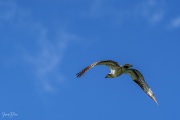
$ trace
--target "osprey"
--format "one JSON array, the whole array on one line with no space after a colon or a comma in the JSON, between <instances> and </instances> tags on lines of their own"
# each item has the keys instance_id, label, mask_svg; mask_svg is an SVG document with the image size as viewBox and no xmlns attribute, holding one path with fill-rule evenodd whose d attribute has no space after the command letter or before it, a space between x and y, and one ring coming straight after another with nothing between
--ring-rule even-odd
<instances>
[{"instance_id":1,"label":"osprey","mask_svg":"<svg viewBox=\"0 0 180 120\"><path fill-rule=\"evenodd\" d=\"M149 97L153 100L158 104L158 103L154 95L154 94L151 89L145 81L143 75L137 70L132 68L132 65L128 64L126 64L122 66L120 66L117 62L110 60L102 60L104 61L99 61L92 64L83 69L82 71L76 74L79 79L85 72L86 72L93 67L97 65L105 65L109 68L111 72L106 75L105 78L114 78L119 76L123 74L129 74L135 83L137 83Z\"/></svg>"}]
</instances>

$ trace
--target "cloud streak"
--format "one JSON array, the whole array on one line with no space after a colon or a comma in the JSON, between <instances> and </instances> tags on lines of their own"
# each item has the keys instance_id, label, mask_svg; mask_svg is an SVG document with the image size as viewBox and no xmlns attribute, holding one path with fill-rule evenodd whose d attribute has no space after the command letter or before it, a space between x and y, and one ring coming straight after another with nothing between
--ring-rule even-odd
<instances>
[{"instance_id":1,"label":"cloud streak","mask_svg":"<svg viewBox=\"0 0 180 120\"><path fill-rule=\"evenodd\" d=\"M0 24L2 24L4 22L13 22L11 23L16 22L21 22L27 17L28 13L28 11L26 10L21 9L15 1L10 1L6 0L8 1L0 1Z\"/></svg>"},{"instance_id":2,"label":"cloud streak","mask_svg":"<svg viewBox=\"0 0 180 120\"><path fill-rule=\"evenodd\" d=\"M3 21L1 20L7 21L11 20L14 16L18 16L16 15L17 13L17 6L15 2L6 2L0 1L0 9L1 7L0 11L1 15L0 13L0 20Z\"/></svg>"},{"instance_id":3,"label":"cloud streak","mask_svg":"<svg viewBox=\"0 0 180 120\"><path fill-rule=\"evenodd\" d=\"M170 24L171 28L179 28L180 26L180 16L172 20Z\"/></svg>"},{"instance_id":4,"label":"cloud streak","mask_svg":"<svg viewBox=\"0 0 180 120\"><path fill-rule=\"evenodd\" d=\"M135 6L135 12L136 10L138 16L138 13L140 17L146 18L149 23L154 24L155 24L161 21L161 19L162 21L165 13L164 4L164 3L153 0L146 0L148 1L144 1Z\"/></svg>"},{"instance_id":5,"label":"cloud streak","mask_svg":"<svg viewBox=\"0 0 180 120\"><path fill-rule=\"evenodd\" d=\"M96 0L98 1L94 1L87 11L82 13L82 15L85 17L98 18L104 18L109 17L113 19L111 19L114 23L114 19L117 21L121 20L119 21L121 22L126 21L128 18L129 20L142 19L142 18L145 19L148 23L152 24L155 24L163 20L165 12L164 5L164 3L162 2L157 1L153 0L142 1L142 2L134 4L133 6L129 8L126 8L116 7L116 5L112 3L114 2L110 2L107 0L104 1L100 0Z\"/></svg>"},{"instance_id":6,"label":"cloud streak","mask_svg":"<svg viewBox=\"0 0 180 120\"><path fill-rule=\"evenodd\" d=\"M65 77L61 74L60 73L61 64L63 60L63 55L65 54L65 50L67 49L69 42L77 39L77 37L71 34L64 32L60 32L58 36L55 41L57 41L54 43L50 42L50 41L46 35L47 35L47 31L43 31L42 29L42 33L41 36L39 40L39 46L40 44L39 50L38 50L36 55L29 56L28 59L33 66L34 66L38 80L40 86L37 87L41 87L40 92L45 91L43 92L53 93L58 91L58 89L56 89L57 84L62 83L65 79Z\"/></svg>"},{"instance_id":7,"label":"cloud streak","mask_svg":"<svg viewBox=\"0 0 180 120\"><path fill-rule=\"evenodd\" d=\"M27 46L27 44L21 43L21 46L23 50L22 55L19 59L23 59L28 66L30 67L26 69L31 69L33 70L33 74L32 74L36 80L35 83L37 89L40 94L47 93L53 93L58 92L58 87L56 86L62 85L65 80L65 76L61 74L63 73L60 71L62 71L61 64L63 63L63 59L65 52L68 47L69 42L72 41L76 40L79 38L77 36L69 33L64 30L59 30L61 29L55 28L55 29L60 31L55 31L58 33L53 33L54 36L50 36L49 34L53 34L49 30L44 24L43 26L41 21L33 21L33 19L30 14L27 14L23 11L28 11L23 9L14 2L10 1L11 2L4 2L0 1L0 7L3 9L0 9L0 23L6 22L7 24L11 24L15 27L19 29L19 28L23 28L23 34L27 34L25 36L27 40L31 45L31 47ZM23 35L17 31L16 32L21 35ZM22 40L24 36L20 37Z\"/></svg>"}]
</instances>

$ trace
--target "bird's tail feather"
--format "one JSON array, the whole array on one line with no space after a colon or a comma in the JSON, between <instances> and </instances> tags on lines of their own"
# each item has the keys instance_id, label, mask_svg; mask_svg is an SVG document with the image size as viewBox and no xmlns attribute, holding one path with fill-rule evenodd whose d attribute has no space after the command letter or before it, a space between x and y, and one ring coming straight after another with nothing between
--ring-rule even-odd
<instances>
[{"instance_id":1,"label":"bird's tail feather","mask_svg":"<svg viewBox=\"0 0 180 120\"><path fill-rule=\"evenodd\" d=\"M147 92L148 96L155 102L156 102L157 105L159 105L154 95L154 94L150 88L149 89Z\"/></svg>"}]
</instances>

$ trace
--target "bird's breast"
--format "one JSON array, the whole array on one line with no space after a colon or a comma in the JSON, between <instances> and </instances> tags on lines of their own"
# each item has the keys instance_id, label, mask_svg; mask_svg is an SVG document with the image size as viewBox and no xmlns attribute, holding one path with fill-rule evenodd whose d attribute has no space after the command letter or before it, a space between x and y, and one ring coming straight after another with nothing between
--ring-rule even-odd
<instances>
[{"instance_id":1,"label":"bird's breast","mask_svg":"<svg viewBox=\"0 0 180 120\"><path fill-rule=\"evenodd\" d=\"M121 68L116 68L111 70L111 75L112 73L114 77L120 76L123 72L122 72Z\"/></svg>"}]
</instances>

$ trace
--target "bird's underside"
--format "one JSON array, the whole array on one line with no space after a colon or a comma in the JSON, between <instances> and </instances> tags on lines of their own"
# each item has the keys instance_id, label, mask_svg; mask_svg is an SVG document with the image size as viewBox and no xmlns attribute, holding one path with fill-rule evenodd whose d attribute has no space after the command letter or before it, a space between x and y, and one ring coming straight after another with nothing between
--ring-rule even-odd
<instances>
[{"instance_id":1,"label":"bird's underside","mask_svg":"<svg viewBox=\"0 0 180 120\"><path fill-rule=\"evenodd\" d=\"M130 68L132 67L132 66L128 64L126 64L122 66L120 66L117 62L110 60L105 60L103 61L99 61L92 64L84 68L83 70L76 74L79 79L82 75L83 75L89 70L95 66L98 65L104 65L108 67L111 71L111 73L107 74L106 78L113 78L121 75L122 74L126 74L130 75L134 82L138 84L146 94L158 104L158 103L151 89L145 81L143 76L138 70Z\"/></svg>"},{"instance_id":2,"label":"bird's underside","mask_svg":"<svg viewBox=\"0 0 180 120\"><path fill-rule=\"evenodd\" d=\"M106 65L108 67L110 67L108 68L112 71L110 72L114 72L114 70L120 67L118 63L111 60L106 60L102 61L99 61L92 64L84 68L83 70L76 74L78 78L85 74L86 72L92 68L97 65Z\"/></svg>"}]
</instances>

